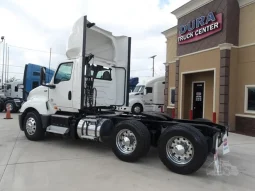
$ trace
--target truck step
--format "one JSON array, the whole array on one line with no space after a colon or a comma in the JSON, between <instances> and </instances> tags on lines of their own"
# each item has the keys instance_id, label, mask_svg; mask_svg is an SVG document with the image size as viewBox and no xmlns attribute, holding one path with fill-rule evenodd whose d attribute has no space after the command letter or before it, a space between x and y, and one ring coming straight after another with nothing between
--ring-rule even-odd
<instances>
[{"instance_id":1,"label":"truck step","mask_svg":"<svg viewBox=\"0 0 255 191\"><path fill-rule=\"evenodd\" d=\"M55 114L50 117L61 118L70 118L72 116L66 115L61 115Z\"/></svg>"},{"instance_id":2,"label":"truck step","mask_svg":"<svg viewBox=\"0 0 255 191\"><path fill-rule=\"evenodd\" d=\"M87 136L85 135L80 137L83 139L87 139L94 140L98 140L98 138L97 137Z\"/></svg>"},{"instance_id":3,"label":"truck step","mask_svg":"<svg viewBox=\"0 0 255 191\"><path fill-rule=\"evenodd\" d=\"M51 124L52 126L63 127L68 128L72 117L71 116L63 115L52 115L51 118Z\"/></svg>"},{"instance_id":4,"label":"truck step","mask_svg":"<svg viewBox=\"0 0 255 191\"><path fill-rule=\"evenodd\" d=\"M69 132L69 129L65 127L51 125L47 127L46 131L49 132L63 135Z\"/></svg>"}]
</instances>

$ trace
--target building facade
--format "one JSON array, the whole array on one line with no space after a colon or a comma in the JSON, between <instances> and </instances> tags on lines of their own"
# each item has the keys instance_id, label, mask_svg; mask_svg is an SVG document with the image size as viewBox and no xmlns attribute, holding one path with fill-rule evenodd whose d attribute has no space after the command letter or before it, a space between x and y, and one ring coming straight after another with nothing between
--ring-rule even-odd
<instances>
[{"instance_id":1,"label":"building facade","mask_svg":"<svg viewBox=\"0 0 255 191\"><path fill-rule=\"evenodd\" d=\"M192 0L176 10L172 12L178 19L178 25L163 32L167 40L167 51L165 67L166 71L165 105L165 109L169 114L181 119L196 118L206 118L217 122L224 125L229 125L231 131L237 131L251 135L255 135L255 0Z\"/></svg>"}]
</instances>

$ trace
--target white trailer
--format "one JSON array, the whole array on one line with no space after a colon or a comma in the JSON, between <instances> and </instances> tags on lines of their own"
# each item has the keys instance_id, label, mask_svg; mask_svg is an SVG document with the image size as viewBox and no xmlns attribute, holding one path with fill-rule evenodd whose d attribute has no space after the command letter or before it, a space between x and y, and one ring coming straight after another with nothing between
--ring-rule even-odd
<instances>
[{"instance_id":1,"label":"white trailer","mask_svg":"<svg viewBox=\"0 0 255 191\"><path fill-rule=\"evenodd\" d=\"M140 114L143 112L163 112L164 102L164 94L165 82L165 78L166 77L162 76L160 77L156 77L149 80L145 85L139 84L136 87L133 92L129 94L129 106L118 107L118 110L121 111L126 112L130 112L134 114Z\"/></svg>"},{"instance_id":2,"label":"white trailer","mask_svg":"<svg viewBox=\"0 0 255 191\"><path fill-rule=\"evenodd\" d=\"M126 114L109 110L117 106L128 106L129 102L129 91L128 87L130 72L131 44L131 38L124 36L115 36L111 33L94 25L93 23L89 22L86 16L79 19L74 25L72 34L69 38L67 53L68 60L61 62L58 67L50 83L45 84L45 67L41 71L41 85L31 91L26 101L22 106L20 110L19 121L20 128L29 140L36 141L43 139L47 133L53 133L72 137L74 139L86 139L110 143L113 153L121 160L128 162L134 162L147 154L151 146L158 147L160 159L169 169L177 173L184 174L189 174L195 172L202 166L210 152L215 153L217 148L222 144L224 135L228 133L228 128L224 126L216 124L204 119L198 120L184 120L172 119L168 115L161 113L147 113L145 112L140 115Z\"/></svg>"}]
</instances>

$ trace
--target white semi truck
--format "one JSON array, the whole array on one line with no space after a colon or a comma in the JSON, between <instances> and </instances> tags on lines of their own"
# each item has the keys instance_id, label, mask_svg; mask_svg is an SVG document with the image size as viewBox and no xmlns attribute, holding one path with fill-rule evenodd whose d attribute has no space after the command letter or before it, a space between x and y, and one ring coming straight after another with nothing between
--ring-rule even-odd
<instances>
[{"instance_id":1,"label":"white semi truck","mask_svg":"<svg viewBox=\"0 0 255 191\"><path fill-rule=\"evenodd\" d=\"M143 112L163 112L164 100L165 76L160 76L162 77L157 77L149 80L145 85L141 84L137 85L133 92L129 93L129 105L127 108L126 106L118 107L118 110L121 111L126 112L130 112L134 114L140 114Z\"/></svg>"},{"instance_id":2,"label":"white semi truck","mask_svg":"<svg viewBox=\"0 0 255 191\"><path fill-rule=\"evenodd\" d=\"M182 174L189 174L198 170L204 163L209 153L216 153L216 149L222 144L224 135L228 133L228 128L204 119L196 120L188 120L172 119L168 115L161 113L148 113L144 112L140 115L126 114L119 112L112 111L111 108L122 106L128 106L129 102L129 89L128 85L130 73L131 43L131 38L124 36L115 36L111 33L96 26L87 20L87 16L84 16L75 23L71 34L68 41L67 54L68 59L60 63L50 83L45 84L45 67L41 71L41 85L31 91L26 101L22 106L20 110L19 123L20 128L29 140L36 141L43 139L47 133L51 133L69 136L74 139L85 139L110 143L113 152L121 161L132 162L136 161L147 154L151 146L158 147L159 156L164 165L174 172Z\"/></svg>"},{"instance_id":3,"label":"white semi truck","mask_svg":"<svg viewBox=\"0 0 255 191\"><path fill-rule=\"evenodd\" d=\"M10 82L3 85L3 89L1 89L0 102L0 111L1 113L4 109L6 112L7 108L9 108L11 112L18 112L21 107L23 101L22 96L23 98L23 89L20 88L21 85L23 85L23 83L21 80L17 80L17 81Z\"/></svg>"}]
</instances>

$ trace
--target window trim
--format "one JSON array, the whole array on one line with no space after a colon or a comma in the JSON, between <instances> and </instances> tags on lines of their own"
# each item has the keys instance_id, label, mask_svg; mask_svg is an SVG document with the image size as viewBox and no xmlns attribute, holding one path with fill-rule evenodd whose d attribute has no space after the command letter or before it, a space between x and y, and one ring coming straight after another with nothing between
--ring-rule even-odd
<instances>
[{"instance_id":1,"label":"window trim","mask_svg":"<svg viewBox=\"0 0 255 191\"><path fill-rule=\"evenodd\" d=\"M67 64L72 64L72 67L71 76L69 80L64 80L66 81L70 81L72 78L73 64L73 62L64 62L60 64L59 65L54 76L53 80L53 84L56 84L54 85L61 83L62 81L59 82L59 83L55 83L55 79L57 74L58 74L59 68L62 66L60 65ZM65 81L63 81L63 82L64 82Z\"/></svg>"},{"instance_id":2,"label":"window trim","mask_svg":"<svg viewBox=\"0 0 255 191\"><path fill-rule=\"evenodd\" d=\"M244 102L244 113L251 114L255 114L255 111L249 110L248 109L248 88L255 88L255 85L245 85L245 89Z\"/></svg>"},{"instance_id":3,"label":"window trim","mask_svg":"<svg viewBox=\"0 0 255 191\"><path fill-rule=\"evenodd\" d=\"M169 99L168 106L174 108L175 107L175 103L173 104L171 104L171 100L172 96L171 95L171 91L177 89L175 87L170 87L169 90L168 94L169 92L168 99Z\"/></svg>"}]
</instances>

